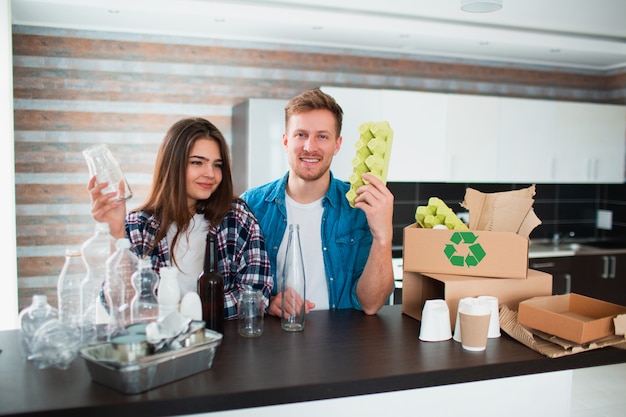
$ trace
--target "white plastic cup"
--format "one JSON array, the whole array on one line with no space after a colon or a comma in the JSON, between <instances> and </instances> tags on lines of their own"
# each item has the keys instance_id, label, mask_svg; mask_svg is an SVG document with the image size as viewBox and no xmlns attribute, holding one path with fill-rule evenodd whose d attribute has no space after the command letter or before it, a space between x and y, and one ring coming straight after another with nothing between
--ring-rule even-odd
<instances>
[{"instance_id":1,"label":"white plastic cup","mask_svg":"<svg viewBox=\"0 0 626 417\"><path fill-rule=\"evenodd\" d=\"M478 299L488 301L490 305L491 309L491 315L488 334L488 338L497 338L501 336L500 330L499 319L499 307L498 298L494 296L479 296Z\"/></svg>"},{"instance_id":2,"label":"white plastic cup","mask_svg":"<svg viewBox=\"0 0 626 417\"><path fill-rule=\"evenodd\" d=\"M449 309L445 300L439 299L432 299L430 300L426 300L422 313L422 318L420 328L419 339L423 341L428 341L432 342L448 340L452 337L449 313Z\"/></svg>"},{"instance_id":3,"label":"white plastic cup","mask_svg":"<svg viewBox=\"0 0 626 417\"><path fill-rule=\"evenodd\" d=\"M457 312L456 316L454 333L453 338L456 342L462 342L461 338L460 323L460 321L459 310L457 306ZM460 302L459 300L459 304L460 306Z\"/></svg>"}]
</instances>

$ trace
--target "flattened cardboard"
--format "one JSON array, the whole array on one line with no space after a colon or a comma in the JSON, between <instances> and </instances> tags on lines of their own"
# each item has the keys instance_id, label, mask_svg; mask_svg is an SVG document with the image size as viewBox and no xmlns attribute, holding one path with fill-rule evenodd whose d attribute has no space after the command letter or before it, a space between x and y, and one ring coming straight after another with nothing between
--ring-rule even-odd
<instances>
[{"instance_id":1,"label":"flattened cardboard","mask_svg":"<svg viewBox=\"0 0 626 417\"><path fill-rule=\"evenodd\" d=\"M569 294L532 298L519 304L518 320L521 325L576 343L582 344L607 337L615 334L614 318L621 314L626 314L626 307L585 296L578 294Z\"/></svg>"},{"instance_id":2,"label":"flattened cardboard","mask_svg":"<svg viewBox=\"0 0 626 417\"><path fill-rule=\"evenodd\" d=\"M403 267L405 271L419 272L428 274L432 273L497 278L506 278L523 279L527 278L529 240L515 233L509 232L475 231L443 230L422 228L415 223L404 228L403 251ZM456 264L449 258L450 254L463 258L462 264ZM472 258L474 262L469 262L468 257ZM472 235L463 235L470 232Z\"/></svg>"},{"instance_id":3,"label":"flattened cardboard","mask_svg":"<svg viewBox=\"0 0 626 417\"><path fill-rule=\"evenodd\" d=\"M538 296L552 295L552 275L540 271L529 269L527 279L523 280L515 279L501 279L495 280L490 278L440 274L424 274L404 270L403 275L402 304L402 313L421 321L422 310L426 299L445 299L449 309L452 329L454 328L459 299L466 297L474 297L482 295L496 296L500 305L506 305L510 308L517 310L519 303L527 299Z\"/></svg>"},{"instance_id":4,"label":"flattened cardboard","mask_svg":"<svg viewBox=\"0 0 626 417\"><path fill-rule=\"evenodd\" d=\"M626 349L626 339L622 336L615 335L604 338L588 344L575 344L525 327L519 324L517 311L510 310L507 306L501 306L500 311L500 326L503 331L521 343L534 350L550 358L555 358L574 354L590 350L611 346L622 349Z\"/></svg>"}]
</instances>

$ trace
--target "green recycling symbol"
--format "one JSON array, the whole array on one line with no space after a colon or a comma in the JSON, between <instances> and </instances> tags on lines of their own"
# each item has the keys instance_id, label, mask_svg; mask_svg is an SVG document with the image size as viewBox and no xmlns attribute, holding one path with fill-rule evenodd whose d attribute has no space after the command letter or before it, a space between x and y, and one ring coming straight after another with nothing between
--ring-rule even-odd
<instances>
[{"instance_id":1,"label":"green recycling symbol","mask_svg":"<svg viewBox=\"0 0 626 417\"><path fill-rule=\"evenodd\" d=\"M468 267L476 266L486 255L485 251L479 243L475 243L478 237L471 232L455 232L450 239L451 244L446 244L444 251L444 253L453 266L463 266L464 264ZM457 253L457 245L461 244L467 245L468 252L465 257L461 254Z\"/></svg>"}]
</instances>

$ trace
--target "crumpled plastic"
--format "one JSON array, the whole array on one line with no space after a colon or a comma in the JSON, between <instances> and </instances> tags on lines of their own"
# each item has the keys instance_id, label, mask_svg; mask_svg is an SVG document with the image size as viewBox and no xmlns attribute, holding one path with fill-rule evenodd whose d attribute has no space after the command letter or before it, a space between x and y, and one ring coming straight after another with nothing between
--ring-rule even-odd
<instances>
[{"instance_id":1,"label":"crumpled plastic","mask_svg":"<svg viewBox=\"0 0 626 417\"><path fill-rule=\"evenodd\" d=\"M42 369L53 367L61 369L67 369L73 360L77 357L81 344L80 330L62 323L59 319L54 319L46 322L38 329L33 336L31 348L31 352L26 359L33 362L37 368Z\"/></svg>"}]
</instances>

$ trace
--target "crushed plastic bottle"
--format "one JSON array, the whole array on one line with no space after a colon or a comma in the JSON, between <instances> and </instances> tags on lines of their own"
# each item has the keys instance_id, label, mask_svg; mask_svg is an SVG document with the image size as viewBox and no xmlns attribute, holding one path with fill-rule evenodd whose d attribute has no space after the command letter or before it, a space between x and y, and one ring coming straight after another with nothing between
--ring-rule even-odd
<instances>
[{"instance_id":1,"label":"crushed plastic bottle","mask_svg":"<svg viewBox=\"0 0 626 417\"><path fill-rule=\"evenodd\" d=\"M28 358L32 353L32 345L34 334L42 325L51 320L58 319L58 310L47 302L47 296L38 294L33 296L31 305L25 308L19 313L20 333L20 347L23 357Z\"/></svg>"},{"instance_id":2,"label":"crushed plastic bottle","mask_svg":"<svg viewBox=\"0 0 626 417\"><path fill-rule=\"evenodd\" d=\"M32 340L32 351L29 358L35 365L38 369L44 369L50 367L55 367L61 369L67 369L72 361L77 357L81 344L80 329L65 324L58 319L53 319L44 323L35 333Z\"/></svg>"}]
</instances>

